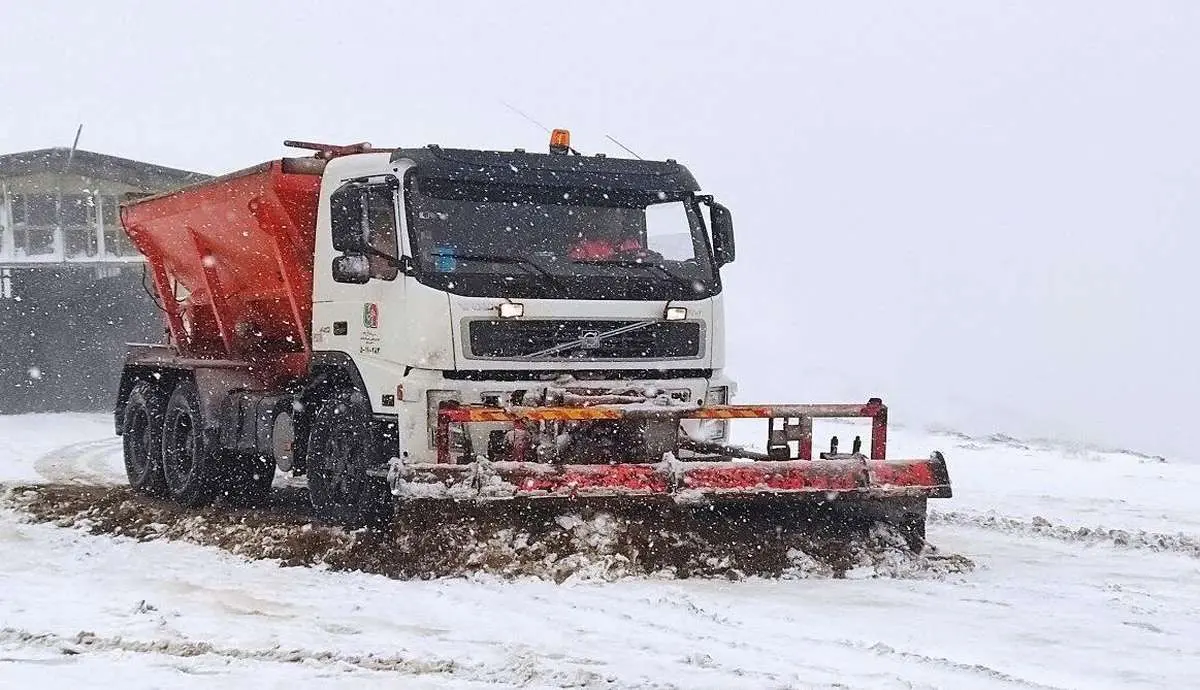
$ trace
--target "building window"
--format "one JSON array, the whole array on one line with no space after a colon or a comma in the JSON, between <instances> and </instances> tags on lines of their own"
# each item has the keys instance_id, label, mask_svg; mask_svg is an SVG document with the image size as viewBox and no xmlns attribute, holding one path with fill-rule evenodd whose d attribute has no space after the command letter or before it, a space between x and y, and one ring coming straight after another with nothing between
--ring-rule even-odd
<instances>
[{"instance_id":1,"label":"building window","mask_svg":"<svg viewBox=\"0 0 1200 690\"><path fill-rule=\"evenodd\" d=\"M65 194L62 196L61 217L63 226L83 226L89 224L90 209L94 203L90 195L83 195Z\"/></svg>"},{"instance_id":2,"label":"building window","mask_svg":"<svg viewBox=\"0 0 1200 690\"><path fill-rule=\"evenodd\" d=\"M53 194L16 194L12 196L13 206L13 224L24 224L34 226L57 226L58 220L57 197Z\"/></svg>"},{"instance_id":3,"label":"building window","mask_svg":"<svg viewBox=\"0 0 1200 690\"><path fill-rule=\"evenodd\" d=\"M101 201L105 243L105 251L108 256L129 256L136 253L129 239L120 223L119 214L119 199L115 196L104 196Z\"/></svg>"},{"instance_id":4,"label":"building window","mask_svg":"<svg viewBox=\"0 0 1200 690\"><path fill-rule=\"evenodd\" d=\"M58 201L55 194L13 194L11 198L15 249L18 255L31 256L54 253L54 236L58 223Z\"/></svg>"},{"instance_id":5,"label":"building window","mask_svg":"<svg viewBox=\"0 0 1200 690\"><path fill-rule=\"evenodd\" d=\"M93 257L97 252L95 197L89 194L63 194L61 200L61 215L66 253L67 257Z\"/></svg>"}]
</instances>

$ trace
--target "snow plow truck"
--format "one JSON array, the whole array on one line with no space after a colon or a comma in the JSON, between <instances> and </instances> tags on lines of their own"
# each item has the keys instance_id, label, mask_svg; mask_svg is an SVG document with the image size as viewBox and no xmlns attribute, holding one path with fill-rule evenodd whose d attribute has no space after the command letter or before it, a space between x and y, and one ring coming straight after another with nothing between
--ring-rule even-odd
<instances>
[{"instance_id":1,"label":"snow plow truck","mask_svg":"<svg viewBox=\"0 0 1200 690\"><path fill-rule=\"evenodd\" d=\"M323 520L356 524L388 515L400 503L579 502L617 500L693 509L729 504L845 506L897 525L916 550L923 545L927 499L952 495L942 453L907 459L887 458L887 408L879 398L852 404L734 404L735 384L726 376L721 268L735 259L732 215L677 162L580 155L570 145L568 131L554 130L549 153L421 147L391 149L284 142L316 153L278 159L174 191L124 202L120 222L145 259L166 324L165 344L130 344L114 411L130 485L141 492L197 507L220 496L252 502L267 498L276 471L306 476L313 512ZM870 419L869 440L839 451L836 436L814 454L814 419ZM730 421L750 419L765 425L764 444L736 445L730 437Z\"/></svg>"}]
</instances>

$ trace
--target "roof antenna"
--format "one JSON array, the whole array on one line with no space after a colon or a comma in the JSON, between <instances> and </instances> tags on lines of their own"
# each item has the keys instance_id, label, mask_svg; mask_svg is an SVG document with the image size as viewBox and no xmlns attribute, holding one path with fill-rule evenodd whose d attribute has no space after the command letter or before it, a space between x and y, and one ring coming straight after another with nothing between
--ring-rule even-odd
<instances>
[{"instance_id":1,"label":"roof antenna","mask_svg":"<svg viewBox=\"0 0 1200 690\"><path fill-rule=\"evenodd\" d=\"M506 101L501 100L501 103L506 107L541 129L547 133L551 132L550 128L549 128L529 115L510 104Z\"/></svg>"},{"instance_id":2,"label":"roof antenna","mask_svg":"<svg viewBox=\"0 0 1200 690\"><path fill-rule=\"evenodd\" d=\"M74 154L77 149L83 126L81 122L78 127L72 146L69 152L67 160L64 166L63 173L65 173L70 169Z\"/></svg>"},{"instance_id":3,"label":"roof antenna","mask_svg":"<svg viewBox=\"0 0 1200 690\"><path fill-rule=\"evenodd\" d=\"M520 110L506 101L502 100L500 102L509 109L549 134L553 134L550 128L547 127L543 124L526 113ZM583 155L568 145L567 150L574 155L578 156Z\"/></svg>"},{"instance_id":4,"label":"roof antenna","mask_svg":"<svg viewBox=\"0 0 1200 690\"><path fill-rule=\"evenodd\" d=\"M623 144L619 141L610 135L604 135L611 141L616 144L627 152L631 154L635 157L640 160L644 160L643 158L631 149Z\"/></svg>"}]
</instances>

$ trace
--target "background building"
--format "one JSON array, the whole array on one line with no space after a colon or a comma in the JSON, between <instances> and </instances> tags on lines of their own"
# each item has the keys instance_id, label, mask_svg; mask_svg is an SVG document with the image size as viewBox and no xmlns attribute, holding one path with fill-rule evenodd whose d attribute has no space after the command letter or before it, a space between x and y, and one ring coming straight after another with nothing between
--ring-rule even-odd
<instances>
[{"instance_id":1,"label":"background building","mask_svg":"<svg viewBox=\"0 0 1200 690\"><path fill-rule=\"evenodd\" d=\"M127 341L162 341L163 323L151 295L152 281L144 278L143 260L120 227L118 205L122 194L158 192L208 179L204 175L81 150L57 148L0 155L0 414L38 410L99 410L111 405Z\"/></svg>"}]
</instances>

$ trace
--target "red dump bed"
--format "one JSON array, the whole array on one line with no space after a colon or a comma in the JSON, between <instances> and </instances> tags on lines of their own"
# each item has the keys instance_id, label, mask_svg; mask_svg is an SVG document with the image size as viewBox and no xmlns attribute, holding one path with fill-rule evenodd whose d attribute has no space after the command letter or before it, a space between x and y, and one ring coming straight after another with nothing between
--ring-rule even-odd
<instances>
[{"instance_id":1,"label":"red dump bed","mask_svg":"<svg viewBox=\"0 0 1200 690\"><path fill-rule=\"evenodd\" d=\"M310 349L313 256L321 161L287 159L268 163L179 190L133 202L122 207L121 221L135 246L149 259L176 350L183 357L249 362L268 378L303 374L307 368Z\"/></svg>"}]
</instances>

